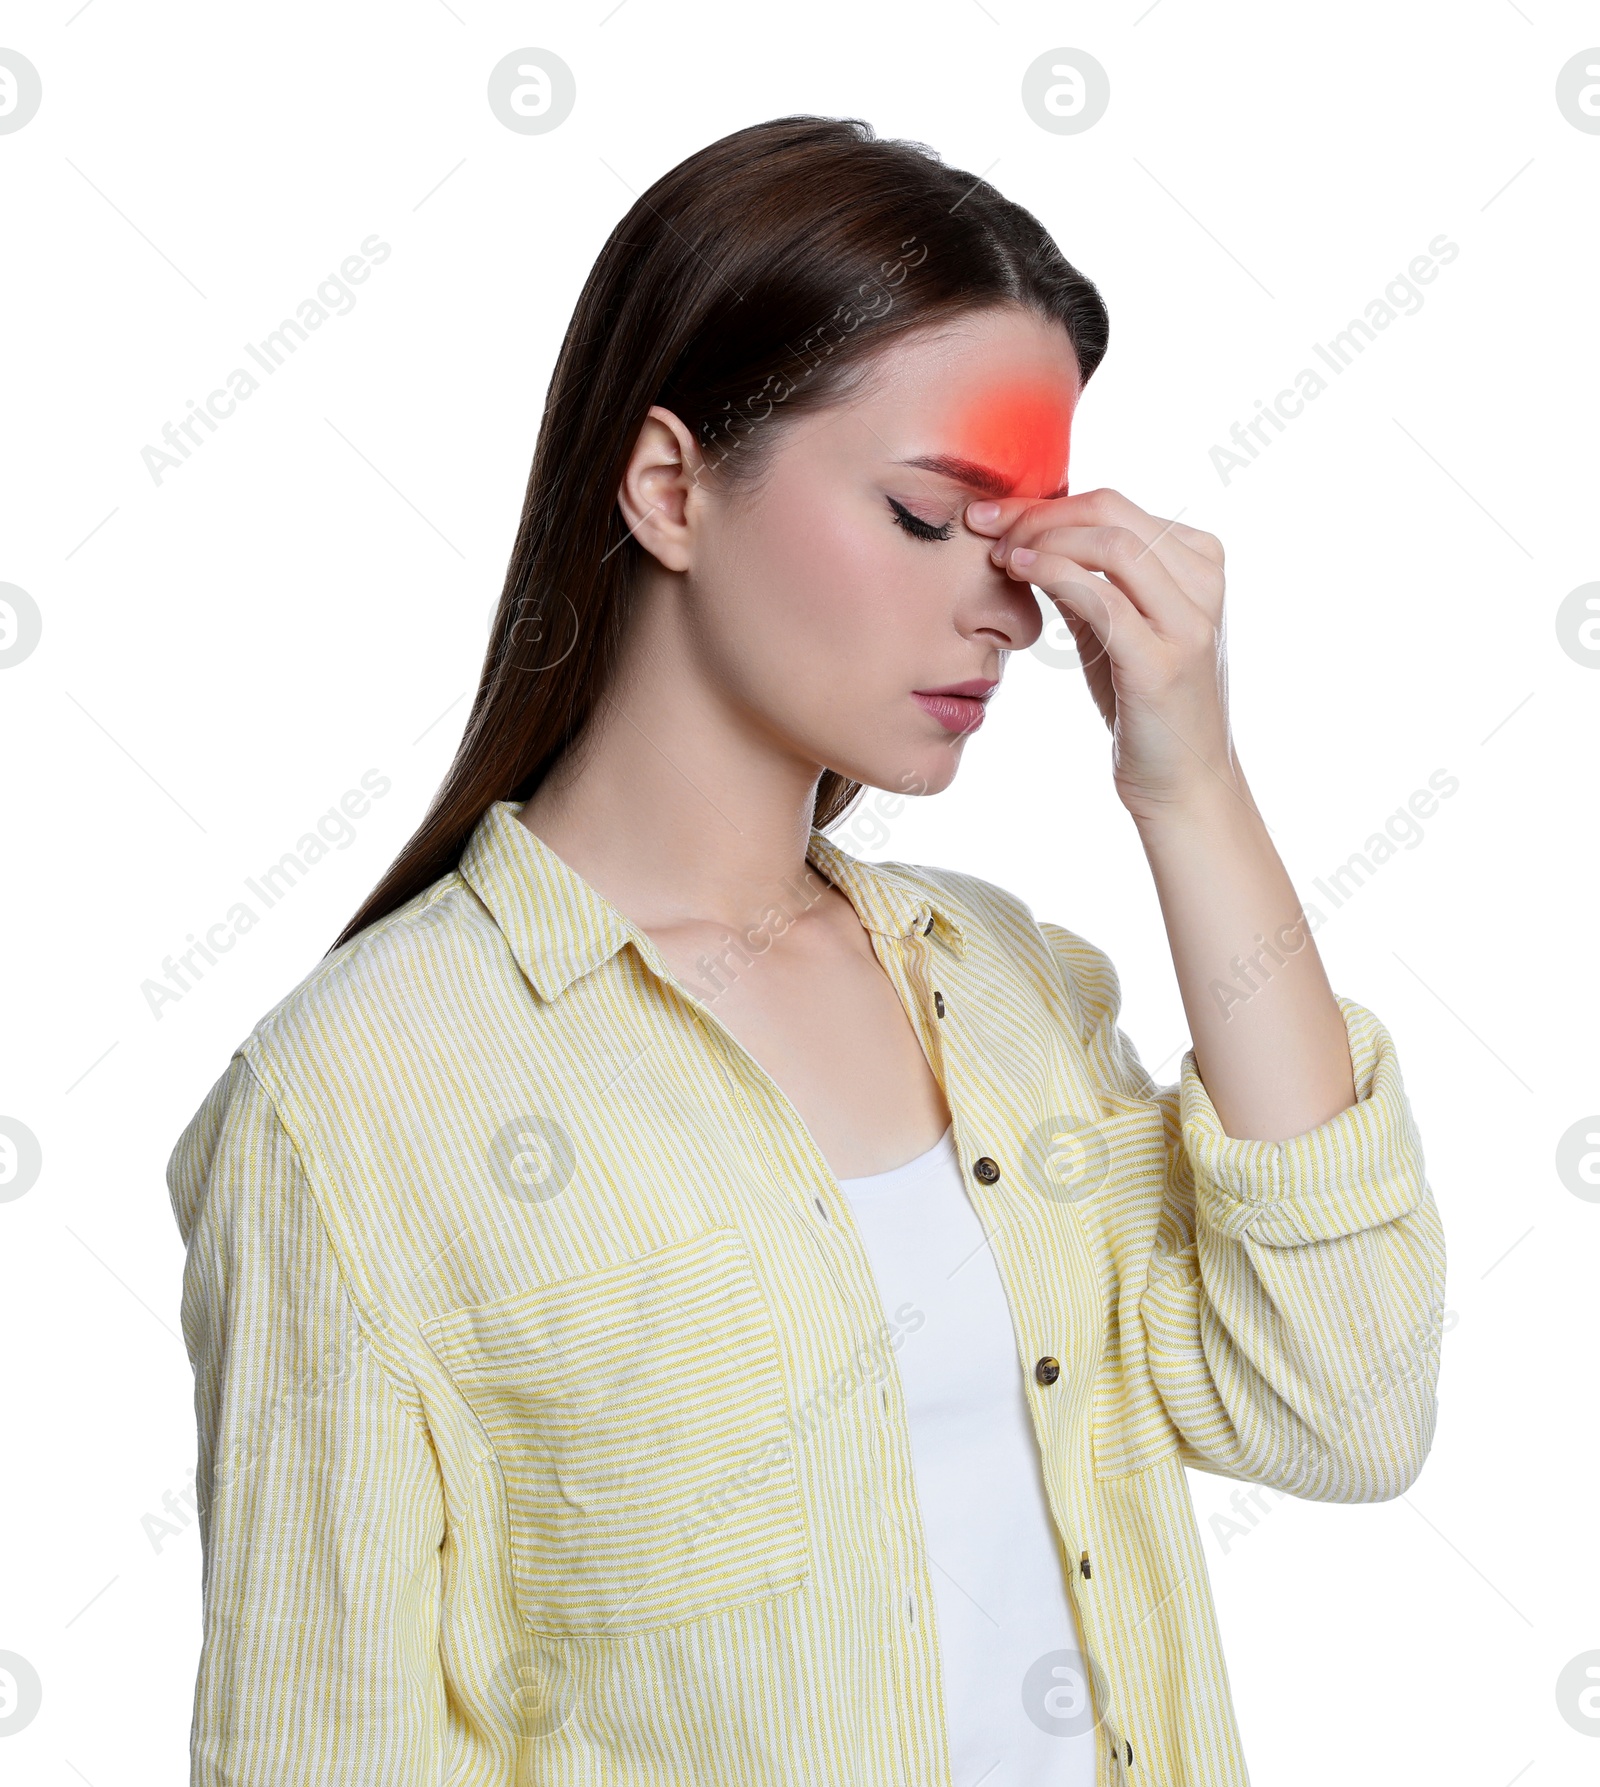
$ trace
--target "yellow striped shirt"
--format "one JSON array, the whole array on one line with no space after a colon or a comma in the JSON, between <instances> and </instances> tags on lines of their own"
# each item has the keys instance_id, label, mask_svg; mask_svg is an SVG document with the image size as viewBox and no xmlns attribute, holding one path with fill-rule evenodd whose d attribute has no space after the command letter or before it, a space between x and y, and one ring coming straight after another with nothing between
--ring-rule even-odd
<instances>
[{"instance_id":1,"label":"yellow striped shirt","mask_svg":"<svg viewBox=\"0 0 1600 1787\"><path fill-rule=\"evenodd\" d=\"M895 1350L901 1325L885 1311L847 1201L790 1101L642 933L497 800L477 824L458 867L322 961L246 1037L175 1147L167 1178L187 1253L181 1318L195 1376L205 1615L192 1735L193 1787L645 1787L940 1787L950 1781L939 1646ZM1118 1024L1119 982L1105 954L989 882L943 869L862 862L814 830L807 857L853 904L943 1086L966 1179L1006 1292L1053 1521L1095 1684L1100 1781L1114 1787L1244 1787L1246 1778L1185 1466L1335 1502L1391 1498L1411 1484L1431 1444L1444 1271L1443 1239L1391 1039L1371 1012L1343 997L1358 1102L1316 1129L1278 1144L1227 1137L1188 1053L1175 1086L1155 1088ZM785 917L775 909L726 972L769 948Z\"/></svg>"}]
</instances>

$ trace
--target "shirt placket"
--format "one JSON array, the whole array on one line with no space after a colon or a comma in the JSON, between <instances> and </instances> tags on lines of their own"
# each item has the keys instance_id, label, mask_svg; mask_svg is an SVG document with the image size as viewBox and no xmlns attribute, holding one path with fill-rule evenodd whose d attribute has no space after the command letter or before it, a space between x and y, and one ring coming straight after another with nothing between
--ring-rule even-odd
<instances>
[{"instance_id":1,"label":"shirt placket","mask_svg":"<svg viewBox=\"0 0 1600 1787\"><path fill-rule=\"evenodd\" d=\"M890 1350L889 1369L877 1398L887 1480L899 1486L903 1510L897 1522L897 1564L903 1573L907 1622L912 1642L893 1647L906 1675L918 1672L916 1702L933 1702L941 1779L952 1779L944 1705L943 1660L938 1640L933 1579L926 1553L926 1535L916 1494L909 1418L898 1364ZM940 1027L947 1008L943 994L931 984L927 939L934 923L930 909L918 910L903 936L868 931L876 956L894 988L950 1110L952 1132L959 1148L966 1124L949 1080ZM842 1227L870 1274L870 1263L851 1208L834 1182ZM916 1753L928 1746L923 1733L903 1728L910 1782L926 1777L916 1772ZM908 1692L901 1705L914 1704Z\"/></svg>"},{"instance_id":2,"label":"shirt placket","mask_svg":"<svg viewBox=\"0 0 1600 1787\"><path fill-rule=\"evenodd\" d=\"M901 1755L898 1781L919 1784L951 1781L932 1582L916 1491L910 1437L895 1354L882 1323L884 1313L867 1249L839 1183L786 1093L704 1002L686 989L655 959L650 967L686 1000L724 1063L732 1089L754 1130L771 1118L751 1103L750 1084L759 1087L767 1105L785 1114L815 1167L812 1184L787 1191L813 1232L842 1302L858 1319L858 1330L870 1331L883 1356L877 1394L868 1397L879 1459L880 1529L885 1549L883 1613ZM868 933L904 1005L908 993L899 963L882 951L878 933ZM926 1048L926 1026L914 1015L912 1021Z\"/></svg>"},{"instance_id":3,"label":"shirt placket","mask_svg":"<svg viewBox=\"0 0 1600 1787\"><path fill-rule=\"evenodd\" d=\"M960 999L937 984L936 960L927 942L933 922L930 910L920 910L896 958L880 950L880 959L896 984L908 1014L931 1014L932 1022L917 1023L919 1036L947 1099L964 1182L982 1220L1013 1318L1024 1334L1042 1334L1027 1374L1028 1402L1047 1484L1054 1476L1064 1568L1084 1650L1107 1689L1097 1740L1097 1773L1106 1787L1123 1787L1130 1779L1131 1746L1110 1719L1111 1710L1119 1704L1093 1598L1095 1581L1088 1513L1070 1493L1074 1474L1053 1461L1070 1456L1070 1433L1051 1400L1063 1371L1036 1313L1045 1306L1039 1265L1023 1233L1010 1235L1011 1219L1002 1202L988 1193L1002 1179L1003 1165L985 1150L994 1144L970 1132L970 1113L981 1101L965 1096L969 1051L962 1048ZM1077 1419L1090 1419L1083 1384L1076 1387Z\"/></svg>"}]
</instances>

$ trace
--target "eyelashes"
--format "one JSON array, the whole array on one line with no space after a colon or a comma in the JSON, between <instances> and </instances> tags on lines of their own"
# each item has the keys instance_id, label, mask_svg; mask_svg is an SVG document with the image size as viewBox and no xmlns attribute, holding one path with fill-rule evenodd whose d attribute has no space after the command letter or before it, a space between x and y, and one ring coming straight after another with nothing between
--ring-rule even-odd
<instances>
[{"instance_id":1,"label":"eyelashes","mask_svg":"<svg viewBox=\"0 0 1600 1787\"><path fill-rule=\"evenodd\" d=\"M955 525L953 520L936 526L920 519L892 497L886 497L897 524L907 533L920 540L937 541L946 541L952 537Z\"/></svg>"}]
</instances>

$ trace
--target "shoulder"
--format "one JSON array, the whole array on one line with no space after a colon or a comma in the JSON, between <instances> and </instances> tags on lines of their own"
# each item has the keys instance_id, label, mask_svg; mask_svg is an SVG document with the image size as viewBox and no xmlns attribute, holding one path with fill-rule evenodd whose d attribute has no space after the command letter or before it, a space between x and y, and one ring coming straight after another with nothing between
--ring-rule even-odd
<instances>
[{"instance_id":1,"label":"shoulder","mask_svg":"<svg viewBox=\"0 0 1600 1787\"><path fill-rule=\"evenodd\" d=\"M298 1140L307 1099L325 1100L341 1087L403 1060L408 1052L429 1053L434 1026L480 982L472 970L506 945L481 901L454 869L325 957L254 1023L181 1135L168 1164L169 1187L193 1182L223 1143L225 1129L252 1130L276 1140L281 1128Z\"/></svg>"},{"instance_id":2,"label":"shoulder","mask_svg":"<svg viewBox=\"0 0 1600 1787\"><path fill-rule=\"evenodd\" d=\"M290 1059L341 1052L360 1043L363 1034L409 1028L408 1020L459 994L471 977L462 974L463 954L500 941L500 933L475 893L454 868L322 959L304 978L259 1018L238 1049L271 1085L274 1065Z\"/></svg>"}]
</instances>

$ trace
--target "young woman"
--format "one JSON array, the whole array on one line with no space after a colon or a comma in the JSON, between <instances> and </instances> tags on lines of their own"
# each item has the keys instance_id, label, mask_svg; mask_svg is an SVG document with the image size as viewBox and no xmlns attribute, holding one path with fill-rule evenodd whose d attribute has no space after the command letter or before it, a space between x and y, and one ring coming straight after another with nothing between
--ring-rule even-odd
<instances>
[{"instance_id":1,"label":"young woman","mask_svg":"<svg viewBox=\"0 0 1600 1787\"><path fill-rule=\"evenodd\" d=\"M1108 489L1067 495L1069 422L1108 338L1103 303L1033 217L981 181L859 123L798 116L735 132L665 174L611 234L581 294L555 370L493 639L459 753L423 824L323 962L252 1029L176 1147L168 1178L188 1252L183 1322L196 1373L206 1610L193 1739L195 1783L941 1787L1241 1787L1246 1780L1184 1467L1332 1501L1396 1496L1430 1447L1443 1268L1441 1233L1390 1037L1370 1011L1330 992L1303 912L1253 802L1227 726L1221 545ZM1114 742L1114 780L1153 871L1194 1042L1174 1086L1154 1087L1118 1024L1118 981L1100 950L975 874L857 860L824 835L866 785L900 798L946 788L1009 659L1040 634L1036 585L1067 619ZM1054 765L1027 800L1042 825L1072 822Z\"/></svg>"}]
</instances>

